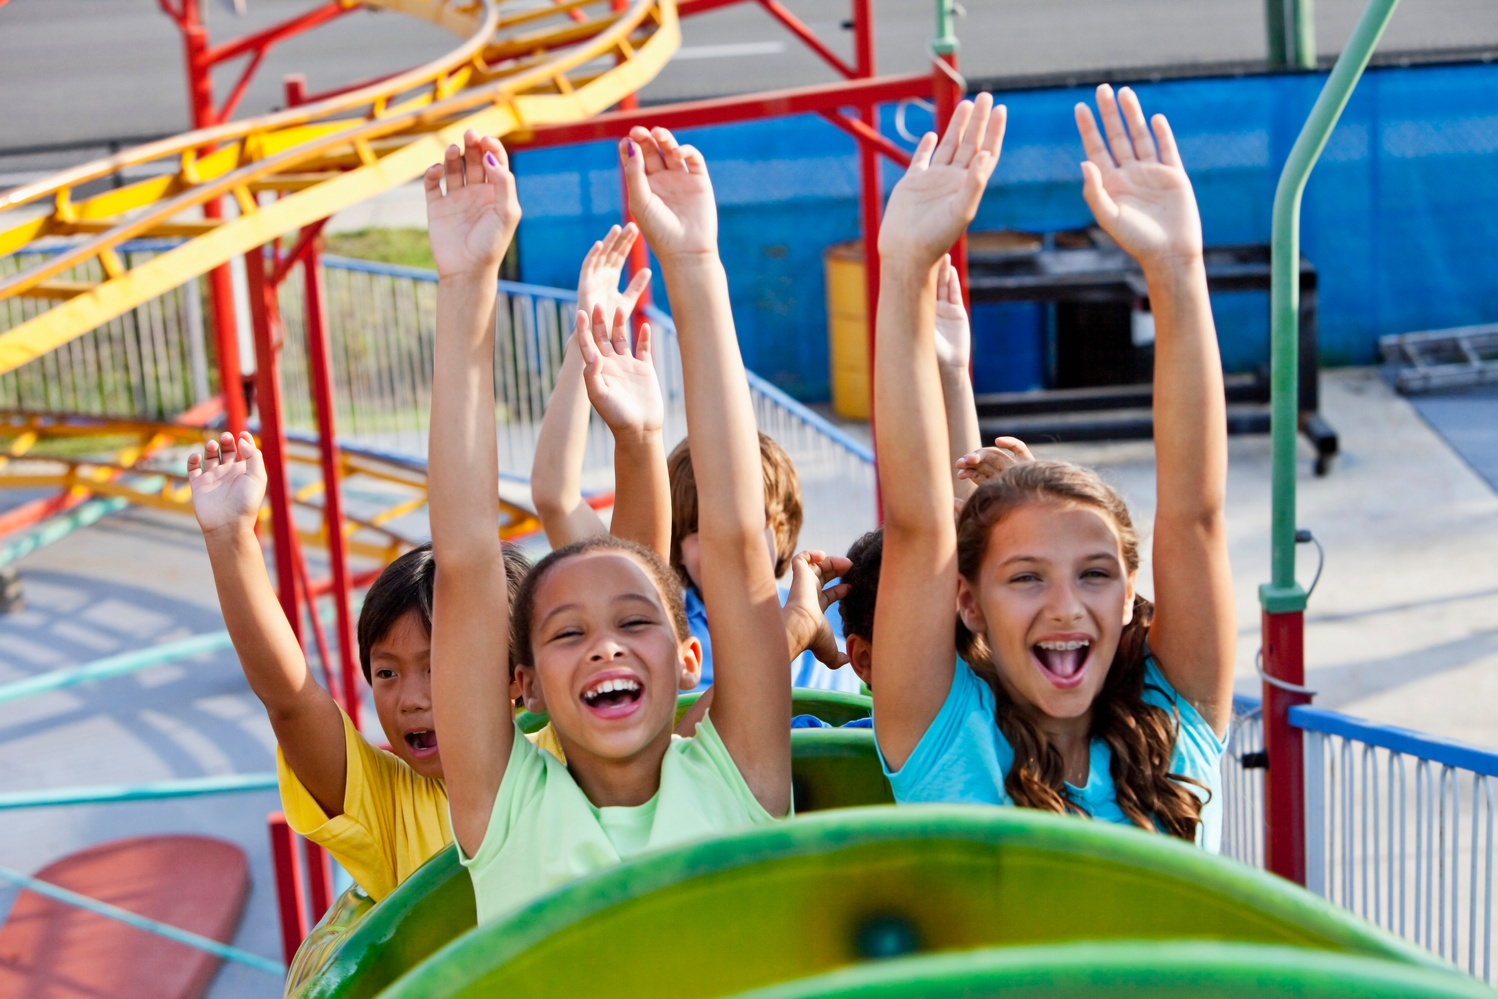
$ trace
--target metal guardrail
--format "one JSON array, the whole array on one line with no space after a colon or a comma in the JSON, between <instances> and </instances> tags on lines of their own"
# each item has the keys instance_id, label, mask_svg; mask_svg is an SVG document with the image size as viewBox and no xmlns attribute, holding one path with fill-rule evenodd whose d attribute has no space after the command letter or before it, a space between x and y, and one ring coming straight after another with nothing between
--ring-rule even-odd
<instances>
[{"instance_id":1,"label":"metal guardrail","mask_svg":"<svg viewBox=\"0 0 1498 999\"><path fill-rule=\"evenodd\" d=\"M38 359L0 375L0 409L65 412L99 416L168 419L209 397L217 388L210 380L210 348L204 338L202 285L196 278L167 293L144 303ZM0 300L0 333L18 327L46 311L49 302L24 297ZM132 268L178 246L181 240L139 240L122 245L119 255ZM0 256L0 278L23 271L57 251L44 248ZM70 270L63 276L74 281L98 281L104 273L96 260Z\"/></svg>"},{"instance_id":2,"label":"metal guardrail","mask_svg":"<svg viewBox=\"0 0 1498 999\"><path fill-rule=\"evenodd\" d=\"M1234 696L1232 722L1222 762L1223 825L1221 853L1254 867L1264 867L1263 828L1264 789L1266 773L1261 703L1257 698Z\"/></svg>"},{"instance_id":3,"label":"metal guardrail","mask_svg":"<svg viewBox=\"0 0 1498 999\"><path fill-rule=\"evenodd\" d=\"M1415 731L1374 723L1308 705L1290 709L1290 722L1303 731L1306 751L1307 847L1307 888L1422 946L1483 979L1493 981L1494 778L1498 776L1498 753Z\"/></svg>"},{"instance_id":4,"label":"metal guardrail","mask_svg":"<svg viewBox=\"0 0 1498 999\"><path fill-rule=\"evenodd\" d=\"M1498 779L1498 752L1313 706L1291 707L1289 722L1303 733L1305 751L1307 887L1330 901L1424 947L1477 977L1494 983L1494 866L1495 783ZM1261 704L1256 697L1235 697L1232 728L1223 762L1224 828L1221 853L1254 866L1263 867L1263 798L1267 759L1263 755Z\"/></svg>"}]
</instances>

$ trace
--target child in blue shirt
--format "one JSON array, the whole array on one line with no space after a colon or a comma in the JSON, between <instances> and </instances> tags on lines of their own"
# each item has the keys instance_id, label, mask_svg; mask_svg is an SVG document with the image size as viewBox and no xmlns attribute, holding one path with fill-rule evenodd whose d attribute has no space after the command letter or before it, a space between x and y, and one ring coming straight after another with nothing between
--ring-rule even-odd
<instances>
[{"instance_id":1,"label":"child in blue shirt","mask_svg":"<svg viewBox=\"0 0 1498 999\"><path fill-rule=\"evenodd\" d=\"M955 525L934 327L939 260L972 221L998 158L1006 117L986 93L959 106L943 139L925 135L887 205L880 234L881 291L876 322L876 447L881 459L885 521L879 605L875 612L875 728L879 750L897 800L1012 804L1124 823L1213 846L1218 835L1213 790L1230 714L1236 634L1225 528L1226 420L1223 382L1205 277L1199 214L1171 132L1163 115L1147 123L1136 95L1098 87L1102 131L1087 106L1077 105L1076 119L1085 152L1083 195L1101 227L1140 264L1147 280L1156 327L1154 424L1157 459L1157 505L1153 536L1154 606L1135 593L1139 543L1123 500L1093 471L1063 462L1021 462L1003 471L968 496ZM963 627L954 635L954 604Z\"/></svg>"}]
</instances>

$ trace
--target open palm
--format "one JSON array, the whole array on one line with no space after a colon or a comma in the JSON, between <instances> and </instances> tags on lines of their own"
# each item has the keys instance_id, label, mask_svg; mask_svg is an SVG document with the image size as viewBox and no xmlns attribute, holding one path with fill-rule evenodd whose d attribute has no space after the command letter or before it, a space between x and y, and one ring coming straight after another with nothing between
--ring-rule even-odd
<instances>
[{"instance_id":1,"label":"open palm","mask_svg":"<svg viewBox=\"0 0 1498 999\"><path fill-rule=\"evenodd\" d=\"M581 348L584 361L584 380L590 402L614 433L628 432L643 433L659 431L663 426L664 406L651 352L651 331L648 323L641 324L634 351L630 350L627 323L623 309L615 310L612 326L605 322L602 306L595 306L591 319L579 310L574 334Z\"/></svg>"},{"instance_id":2,"label":"open palm","mask_svg":"<svg viewBox=\"0 0 1498 999\"><path fill-rule=\"evenodd\" d=\"M945 255L939 265L935 319L935 343L938 362L942 367L967 369L971 354L971 333L968 315L963 302L959 277L949 255Z\"/></svg>"},{"instance_id":3,"label":"open palm","mask_svg":"<svg viewBox=\"0 0 1498 999\"><path fill-rule=\"evenodd\" d=\"M630 251L639 235L636 223L630 222L625 227L613 226L602 240L597 241L585 256L579 275L578 288L578 310L591 315L595 305L601 306L605 316L612 316L616 310L622 309L627 317L632 314L651 277L650 269L641 268L621 293L619 286L619 280Z\"/></svg>"},{"instance_id":4,"label":"open palm","mask_svg":"<svg viewBox=\"0 0 1498 999\"><path fill-rule=\"evenodd\" d=\"M680 146L669 130L662 128L651 130L636 126L620 147L631 211L652 250L659 258L717 252L717 217L711 182L701 153L692 146Z\"/></svg>"},{"instance_id":5,"label":"open palm","mask_svg":"<svg viewBox=\"0 0 1498 999\"><path fill-rule=\"evenodd\" d=\"M233 435L225 432L218 441L208 440L202 454L195 452L188 458L188 479L194 513L204 535L226 530L252 529L266 492L267 474L263 458L249 432L242 432L237 441Z\"/></svg>"},{"instance_id":6,"label":"open palm","mask_svg":"<svg viewBox=\"0 0 1498 999\"><path fill-rule=\"evenodd\" d=\"M1201 224L1195 198L1169 125L1163 115L1155 115L1152 133L1136 94L1129 88L1121 88L1116 98L1107 84L1098 87L1097 98L1104 129L1100 131L1090 109L1084 104L1076 105L1076 121L1088 159L1083 165L1085 197L1101 227L1126 251L1146 266L1159 261L1200 255L1202 248Z\"/></svg>"},{"instance_id":7,"label":"open palm","mask_svg":"<svg viewBox=\"0 0 1498 999\"><path fill-rule=\"evenodd\" d=\"M449 146L443 163L431 166L424 177L430 242L439 277L471 275L495 276L521 215L514 182L503 147L496 138L479 136L470 129L464 136L465 149ZM441 188L445 177L446 191Z\"/></svg>"},{"instance_id":8,"label":"open palm","mask_svg":"<svg viewBox=\"0 0 1498 999\"><path fill-rule=\"evenodd\" d=\"M934 262L957 241L974 217L988 181L996 165L1006 124L1005 108L993 106L991 96L984 93L975 102L961 101L939 143L931 132L923 136L912 156L910 167L891 193L880 229L879 249L882 255L907 254L925 264Z\"/></svg>"}]
</instances>

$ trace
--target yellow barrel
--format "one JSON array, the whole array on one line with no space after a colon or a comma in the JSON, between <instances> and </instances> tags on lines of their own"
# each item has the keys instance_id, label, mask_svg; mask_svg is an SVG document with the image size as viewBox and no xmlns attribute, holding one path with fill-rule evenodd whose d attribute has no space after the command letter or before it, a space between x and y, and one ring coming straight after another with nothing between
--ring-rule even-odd
<instances>
[{"instance_id":1,"label":"yellow barrel","mask_svg":"<svg viewBox=\"0 0 1498 999\"><path fill-rule=\"evenodd\" d=\"M866 304L866 285L862 240L853 240L832 245L824 252L832 398L834 411L841 416L853 419L869 419L871 409L870 398L869 326Z\"/></svg>"}]
</instances>

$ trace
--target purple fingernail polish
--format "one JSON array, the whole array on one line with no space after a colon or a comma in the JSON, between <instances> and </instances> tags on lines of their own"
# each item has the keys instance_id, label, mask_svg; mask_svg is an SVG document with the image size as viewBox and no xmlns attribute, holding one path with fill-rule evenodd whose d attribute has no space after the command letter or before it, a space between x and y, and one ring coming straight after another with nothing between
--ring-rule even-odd
<instances>
[{"instance_id":1,"label":"purple fingernail polish","mask_svg":"<svg viewBox=\"0 0 1498 999\"><path fill-rule=\"evenodd\" d=\"M498 160L492 152L486 152L484 156L485 163L492 169L498 170L500 165Z\"/></svg>"},{"instance_id":2,"label":"purple fingernail polish","mask_svg":"<svg viewBox=\"0 0 1498 999\"><path fill-rule=\"evenodd\" d=\"M633 158L635 154L635 145L632 140L627 140L627 153L628 157Z\"/></svg>"}]
</instances>

